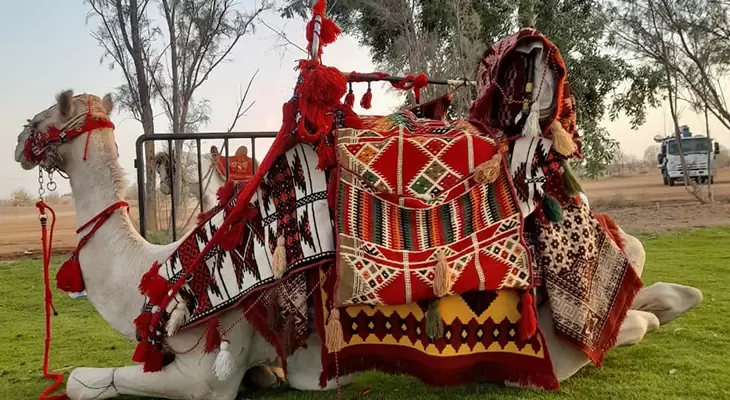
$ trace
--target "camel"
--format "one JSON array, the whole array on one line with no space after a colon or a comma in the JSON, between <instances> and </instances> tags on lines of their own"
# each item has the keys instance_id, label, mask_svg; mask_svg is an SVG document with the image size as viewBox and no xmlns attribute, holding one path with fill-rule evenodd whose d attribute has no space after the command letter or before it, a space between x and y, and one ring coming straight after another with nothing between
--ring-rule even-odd
<instances>
[{"instance_id":1,"label":"camel","mask_svg":"<svg viewBox=\"0 0 730 400\"><path fill-rule=\"evenodd\" d=\"M209 153L201 155L199 167L197 164L197 154L190 152L183 152L182 155L183 172L182 177L183 192L192 194L196 200L200 201L202 211L206 211L212 208L216 205L216 190L226 182L216 171L212 154ZM168 152L160 152L155 155L155 167L160 180L160 191L166 195L170 195L172 192L170 168L170 157ZM198 167L201 171L202 183L199 183L198 174ZM202 186L202 199L199 193Z\"/></svg>"},{"instance_id":2,"label":"camel","mask_svg":"<svg viewBox=\"0 0 730 400\"><path fill-rule=\"evenodd\" d=\"M122 200L126 185L124 172L119 164L113 125L99 127L83 133L80 128L89 117L107 120L114 107L110 94L102 98L89 94L74 95L70 90L58 94L56 105L34 116L18 136L15 158L25 171L40 167L65 171L70 179L79 227L110 205ZM199 325L182 331L168 338L168 344L177 357L160 372L144 373L141 364L111 368L75 368L67 382L67 395L74 400L114 398L119 395L130 395L174 399L200 399L231 400L237 397L245 372L252 367L272 363L277 356L274 348L243 319L228 332L229 350L233 358L234 370L230 379L223 381L216 379L212 367L217 354L204 354L203 346L197 344L205 328ZM109 325L130 340L135 340L135 328L133 322L144 299L136 287L153 262L163 262L182 241L160 246L147 243L135 229L126 210L122 208L113 213L80 252L79 258L89 300ZM636 345L650 332L697 306L703 300L699 289L671 283L656 283L639 291L620 331L616 346ZM286 379L291 388L304 391L329 390L350 383L355 376L346 376L320 387L319 376L322 369L320 340L315 331L311 333L306 348L297 349L287 360L288 368ZM566 380L590 362L580 351L555 336L548 301L538 307L538 316L552 360L554 371L560 381ZM629 259L639 276L643 270L645 254L641 241L620 230ZM63 137L52 143L39 143L45 151L39 156L29 156L42 135L51 128L62 132L82 132L73 137ZM219 315L222 326L232 326L241 316L240 310L231 309Z\"/></svg>"}]
</instances>

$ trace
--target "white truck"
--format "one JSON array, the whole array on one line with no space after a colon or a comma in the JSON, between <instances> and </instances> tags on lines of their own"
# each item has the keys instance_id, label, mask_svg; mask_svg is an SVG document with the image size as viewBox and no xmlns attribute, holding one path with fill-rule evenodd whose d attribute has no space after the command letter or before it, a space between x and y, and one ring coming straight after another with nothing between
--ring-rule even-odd
<instances>
[{"instance_id":1,"label":"white truck","mask_svg":"<svg viewBox=\"0 0 730 400\"><path fill-rule=\"evenodd\" d=\"M716 172L715 160L719 150L719 144L704 136L693 136L686 126L682 126L681 139L681 145L683 150L689 178L694 180L698 183L706 183L708 179L713 183ZM677 139L673 136L663 137L658 135L653 139L661 145L661 150L658 156L658 166L662 173L664 185L674 186L677 181L683 181L683 171Z\"/></svg>"}]
</instances>

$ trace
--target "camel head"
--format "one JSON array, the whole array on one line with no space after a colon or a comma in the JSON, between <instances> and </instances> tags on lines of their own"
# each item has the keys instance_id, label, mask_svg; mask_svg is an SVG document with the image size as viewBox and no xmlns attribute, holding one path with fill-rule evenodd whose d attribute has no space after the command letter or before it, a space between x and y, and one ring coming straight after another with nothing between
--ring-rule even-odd
<instances>
[{"instance_id":1,"label":"camel head","mask_svg":"<svg viewBox=\"0 0 730 400\"><path fill-rule=\"evenodd\" d=\"M91 150L107 150L116 155L116 145L113 135L113 123L108 119L114 105L110 94L105 95L103 99L91 94L74 95L70 89L56 95L56 104L39 113L30 119L18 136L17 145L15 149L15 159L24 169L29 170L39 165L48 170L59 169L65 171L70 163L84 159ZM93 135L88 137L93 131Z\"/></svg>"},{"instance_id":2,"label":"camel head","mask_svg":"<svg viewBox=\"0 0 730 400\"><path fill-rule=\"evenodd\" d=\"M169 152L162 151L156 154L154 159L156 171L159 177L160 181L160 190L163 194L167 195L171 195L171 182L172 174L170 170L170 156Z\"/></svg>"}]
</instances>

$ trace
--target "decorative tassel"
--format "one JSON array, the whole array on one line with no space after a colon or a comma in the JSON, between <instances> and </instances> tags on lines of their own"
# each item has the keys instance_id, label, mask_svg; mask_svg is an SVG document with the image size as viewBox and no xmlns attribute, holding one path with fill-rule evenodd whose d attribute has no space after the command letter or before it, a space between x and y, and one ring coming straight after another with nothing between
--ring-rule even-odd
<instances>
[{"instance_id":1,"label":"decorative tassel","mask_svg":"<svg viewBox=\"0 0 730 400\"><path fill-rule=\"evenodd\" d=\"M81 292L85 290L85 286L77 254L74 252L71 256L61 267L57 273L56 278L57 288L63 291L73 293Z\"/></svg>"},{"instance_id":2,"label":"decorative tassel","mask_svg":"<svg viewBox=\"0 0 730 400\"><path fill-rule=\"evenodd\" d=\"M152 344L149 344L146 354L143 370L145 372L157 372L163 370L163 355L158 347Z\"/></svg>"},{"instance_id":3,"label":"decorative tassel","mask_svg":"<svg viewBox=\"0 0 730 400\"><path fill-rule=\"evenodd\" d=\"M581 186L574 174L567 160L564 160L562 163L563 170L562 175L563 184L567 194L571 197L576 196L583 191Z\"/></svg>"},{"instance_id":4,"label":"decorative tassel","mask_svg":"<svg viewBox=\"0 0 730 400\"><path fill-rule=\"evenodd\" d=\"M360 102L360 106L364 109L370 109L372 105L372 91L370 86L370 82L368 82L368 88L366 92L362 97Z\"/></svg>"},{"instance_id":5,"label":"decorative tassel","mask_svg":"<svg viewBox=\"0 0 730 400\"><path fill-rule=\"evenodd\" d=\"M218 244L224 250L228 251L232 251L240 245L244 235L245 221L240 221L233 224L224 235L221 236L221 239Z\"/></svg>"},{"instance_id":6,"label":"decorative tassel","mask_svg":"<svg viewBox=\"0 0 730 400\"><path fill-rule=\"evenodd\" d=\"M291 314L289 314L285 322L283 331L282 342L282 346L286 355L291 355L295 349L292 349L292 344L294 343L295 333L295 328L296 326L294 316Z\"/></svg>"},{"instance_id":7,"label":"decorative tassel","mask_svg":"<svg viewBox=\"0 0 730 400\"><path fill-rule=\"evenodd\" d=\"M281 278L286 270L287 265L286 254L285 239L283 235L279 235L277 239L277 245L275 250L273 254L273 271L274 277L278 279Z\"/></svg>"},{"instance_id":8,"label":"decorative tassel","mask_svg":"<svg viewBox=\"0 0 730 400\"><path fill-rule=\"evenodd\" d=\"M216 196L221 206L225 205L233 198L235 193L234 188L234 180L229 180L217 189Z\"/></svg>"},{"instance_id":9,"label":"decorative tassel","mask_svg":"<svg viewBox=\"0 0 730 400\"><path fill-rule=\"evenodd\" d=\"M482 163L474 169L474 178L477 184L492 184L498 178L500 173L502 156L497 152L491 159Z\"/></svg>"},{"instance_id":10,"label":"decorative tassel","mask_svg":"<svg viewBox=\"0 0 730 400\"><path fill-rule=\"evenodd\" d=\"M150 344L146 339L142 341L138 342L134 353L132 358L133 362L141 363L145 362Z\"/></svg>"},{"instance_id":11,"label":"decorative tassel","mask_svg":"<svg viewBox=\"0 0 730 400\"><path fill-rule=\"evenodd\" d=\"M551 126L552 137L553 142L552 147L560 154L567 157L573 154L578 149L572 138L565 130L560 122L556 118L553 122Z\"/></svg>"},{"instance_id":12,"label":"decorative tassel","mask_svg":"<svg viewBox=\"0 0 730 400\"><path fill-rule=\"evenodd\" d=\"M134 323L138 334L141 341L146 341L149 335L149 329L151 322L152 316L152 312L144 312L135 318Z\"/></svg>"},{"instance_id":13,"label":"decorative tassel","mask_svg":"<svg viewBox=\"0 0 730 400\"><path fill-rule=\"evenodd\" d=\"M543 195L542 206L543 212L548 221L556 223L562 221L563 217L562 207L558 201L553 197L546 193Z\"/></svg>"},{"instance_id":14,"label":"decorative tassel","mask_svg":"<svg viewBox=\"0 0 730 400\"><path fill-rule=\"evenodd\" d=\"M532 295L528 290L522 296L521 301L520 332L521 337L523 340L527 340L531 338L535 335L537 328L537 322L534 307L534 299Z\"/></svg>"},{"instance_id":15,"label":"decorative tassel","mask_svg":"<svg viewBox=\"0 0 730 400\"><path fill-rule=\"evenodd\" d=\"M533 107L529 113L524 125L522 134L526 137L536 137L540 136L541 131L539 121L539 112L536 108L534 104Z\"/></svg>"},{"instance_id":16,"label":"decorative tassel","mask_svg":"<svg viewBox=\"0 0 730 400\"><path fill-rule=\"evenodd\" d=\"M332 308L328 320L325 330L326 342L325 344L329 353L337 353L344 347L344 337L340 321L340 314L338 308Z\"/></svg>"},{"instance_id":17,"label":"decorative tassel","mask_svg":"<svg viewBox=\"0 0 730 400\"><path fill-rule=\"evenodd\" d=\"M325 144L326 143L321 143L317 149L318 159L318 163L316 168L320 170L325 170L332 166L337 162L334 148Z\"/></svg>"},{"instance_id":18,"label":"decorative tassel","mask_svg":"<svg viewBox=\"0 0 730 400\"><path fill-rule=\"evenodd\" d=\"M349 87L349 91L347 95L345 97L345 102L344 102L347 106L352 107L354 106L355 98L355 97L354 93L352 89L352 82L348 83Z\"/></svg>"},{"instance_id":19,"label":"decorative tassel","mask_svg":"<svg viewBox=\"0 0 730 400\"><path fill-rule=\"evenodd\" d=\"M189 316L189 312L187 304L183 298L177 293L174 298L175 300L174 307L168 312L170 315L166 325L166 331L168 336L173 336L183 324ZM171 304L173 304L172 301L168 306L169 309Z\"/></svg>"},{"instance_id":20,"label":"decorative tassel","mask_svg":"<svg viewBox=\"0 0 730 400\"><path fill-rule=\"evenodd\" d=\"M221 381L225 381L230 378L233 373L234 369L234 362L230 352L228 351L229 345L229 341L223 340L220 345L219 351L216 357L215 361L213 365L213 371L217 379Z\"/></svg>"},{"instance_id":21,"label":"decorative tassel","mask_svg":"<svg viewBox=\"0 0 730 400\"><path fill-rule=\"evenodd\" d=\"M219 329L220 327L220 323L217 317L213 317L209 323L206 329L206 340L204 349L205 353L210 353L212 352L221 345L221 334Z\"/></svg>"},{"instance_id":22,"label":"decorative tassel","mask_svg":"<svg viewBox=\"0 0 730 400\"><path fill-rule=\"evenodd\" d=\"M440 306L440 299L435 299L430 302L426 314L426 332L428 337L433 340L439 339L443 337L445 330L445 326L441 316L439 308Z\"/></svg>"},{"instance_id":23,"label":"decorative tassel","mask_svg":"<svg viewBox=\"0 0 730 400\"><path fill-rule=\"evenodd\" d=\"M149 299L149 303L153 305L160 305L168 290L168 281L159 275L159 270L162 265L155 261L148 272L144 274L138 287L140 293L148 297Z\"/></svg>"},{"instance_id":24,"label":"decorative tassel","mask_svg":"<svg viewBox=\"0 0 730 400\"><path fill-rule=\"evenodd\" d=\"M434 294L438 297L443 297L449 294L450 290L451 290L452 280L450 269L448 265L444 251L440 250L437 256L437 261L434 273Z\"/></svg>"}]
</instances>

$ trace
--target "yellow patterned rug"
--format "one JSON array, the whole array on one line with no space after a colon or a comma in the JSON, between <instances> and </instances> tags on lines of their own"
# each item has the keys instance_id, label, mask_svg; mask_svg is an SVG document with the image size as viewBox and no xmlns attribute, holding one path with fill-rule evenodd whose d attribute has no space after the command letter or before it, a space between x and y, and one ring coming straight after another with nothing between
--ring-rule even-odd
<instances>
[{"instance_id":1,"label":"yellow patterned rug","mask_svg":"<svg viewBox=\"0 0 730 400\"><path fill-rule=\"evenodd\" d=\"M517 291L506 289L498 291L468 292L443 298L439 301L439 311L445 325L442 338L433 340L427 335L426 318L428 303L420 302L395 306L354 306L339 308L339 317L345 344L338 353L330 353L323 345L321 383L340 375L370 370L411 375L428 384L440 386L453 386L485 381L497 383L512 382L525 386L556 390L560 387L554 374L541 330L529 340L523 340L519 333L520 311L520 297ZM325 323L328 319L332 301L326 295L334 283L334 273L326 273L329 265L319 268L320 289L314 295L317 328L323 343L327 343Z\"/></svg>"}]
</instances>

